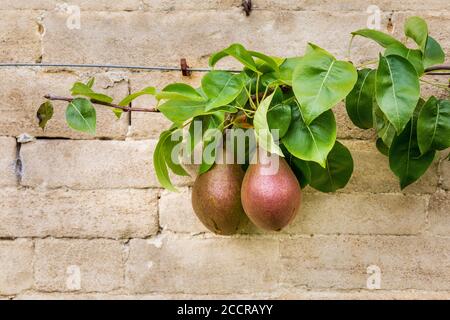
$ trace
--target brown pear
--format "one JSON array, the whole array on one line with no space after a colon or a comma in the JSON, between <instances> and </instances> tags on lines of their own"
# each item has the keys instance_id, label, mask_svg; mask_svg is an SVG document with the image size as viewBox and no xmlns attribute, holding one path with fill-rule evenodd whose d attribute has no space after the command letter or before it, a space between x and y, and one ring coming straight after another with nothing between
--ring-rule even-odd
<instances>
[{"instance_id":1,"label":"brown pear","mask_svg":"<svg viewBox=\"0 0 450 320\"><path fill-rule=\"evenodd\" d=\"M241 203L241 185L245 174L240 165L236 164L215 164L213 168L207 172L198 176L194 184L192 192L192 202L193 208L197 216L200 220L208 229L217 234L224 235L230 235L235 233L247 225L248 221Z\"/></svg>"},{"instance_id":2,"label":"brown pear","mask_svg":"<svg viewBox=\"0 0 450 320\"><path fill-rule=\"evenodd\" d=\"M244 210L251 221L257 226L263 229L274 231L279 231L290 223L295 217L299 209L301 201L301 189L298 181L292 170L284 159L278 156L272 155L268 163L264 164L258 163L250 165L246 172L241 190L241 197ZM278 166L274 165L274 161L278 161ZM276 171L268 168L278 168Z\"/></svg>"}]
</instances>

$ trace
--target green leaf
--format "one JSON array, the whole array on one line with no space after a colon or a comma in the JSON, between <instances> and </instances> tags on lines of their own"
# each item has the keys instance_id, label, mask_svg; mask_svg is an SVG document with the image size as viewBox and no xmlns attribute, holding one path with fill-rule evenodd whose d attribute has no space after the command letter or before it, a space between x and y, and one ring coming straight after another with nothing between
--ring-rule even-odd
<instances>
[{"instance_id":1,"label":"green leaf","mask_svg":"<svg viewBox=\"0 0 450 320\"><path fill-rule=\"evenodd\" d=\"M71 92L73 96L82 96L101 102L107 103L111 103L113 102L113 98L103 94L94 92L89 86L85 84L80 82L76 82L71 89Z\"/></svg>"},{"instance_id":2,"label":"green leaf","mask_svg":"<svg viewBox=\"0 0 450 320\"><path fill-rule=\"evenodd\" d=\"M241 44L232 44L227 48L211 55L209 61L209 66L214 67L217 63L217 62L225 57L230 56L234 57L236 59L249 69L259 74L260 74L257 68L256 64L251 55Z\"/></svg>"},{"instance_id":3,"label":"green leaf","mask_svg":"<svg viewBox=\"0 0 450 320\"><path fill-rule=\"evenodd\" d=\"M353 89L346 98L346 107L348 115L354 124L360 128L365 129L373 127L372 107L375 88L375 77L376 71L369 69L363 69L358 71L358 79Z\"/></svg>"},{"instance_id":4,"label":"green leaf","mask_svg":"<svg viewBox=\"0 0 450 320\"><path fill-rule=\"evenodd\" d=\"M207 130L204 135L202 158L202 162L199 167L198 174L203 174L212 168L215 162L217 155L217 151L222 143L222 136L219 131L214 131L217 135L207 133L210 130ZM211 159L204 156L211 155Z\"/></svg>"},{"instance_id":5,"label":"green leaf","mask_svg":"<svg viewBox=\"0 0 450 320\"><path fill-rule=\"evenodd\" d=\"M249 54L253 57L255 57L259 59L263 62L265 66L267 66L273 71L279 71L279 64L273 58L259 52L253 51L249 51Z\"/></svg>"},{"instance_id":6,"label":"green leaf","mask_svg":"<svg viewBox=\"0 0 450 320\"><path fill-rule=\"evenodd\" d=\"M155 95L156 93L156 89L153 87L147 87L140 91L129 95L126 97L120 102L119 103L120 106L128 106L132 101L141 96L146 95Z\"/></svg>"},{"instance_id":7,"label":"green leaf","mask_svg":"<svg viewBox=\"0 0 450 320\"><path fill-rule=\"evenodd\" d=\"M333 57L329 52L322 48L312 43L308 42L306 49L305 55L307 55L313 53L322 53L327 55L331 57Z\"/></svg>"},{"instance_id":8,"label":"green leaf","mask_svg":"<svg viewBox=\"0 0 450 320\"><path fill-rule=\"evenodd\" d=\"M410 121L403 132L399 136L395 137L389 151L389 161L391 169L400 180L400 185L402 189L419 179L427 170L433 161L435 153L434 150L421 155L417 141L416 126L413 118L412 122Z\"/></svg>"},{"instance_id":9,"label":"green leaf","mask_svg":"<svg viewBox=\"0 0 450 320\"><path fill-rule=\"evenodd\" d=\"M208 120L207 123L207 130L213 129L217 129L221 131L223 131L225 118L227 114L228 113L220 111L214 113L210 115ZM206 134L206 131L204 137L205 140L209 140L211 137L211 135Z\"/></svg>"},{"instance_id":10,"label":"green leaf","mask_svg":"<svg viewBox=\"0 0 450 320\"><path fill-rule=\"evenodd\" d=\"M326 161L326 169L314 163L309 164L311 172L311 180L310 185L317 190L324 192L333 192L346 186L353 172L353 168L354 166L352 157L348 149L337 140L329 154Z\"/></svg>"},{"instance_id":11,"label":"green leaf","mask_svg":"<svg viewBox=\"0 0 450 320\"><path fill-rule=\"evenodd\" d=\"M396 39L388 34L384 33L383 32L371 29L363 29L350 33L355 36L360 36L373 40L383 47L385 47L385 48L394 44L401 44L401 42Z\"/></svg>"},{"instance_id":12,"label":"green leaf","mask_svg":"<svg viewBox=\"0 0 450 320\"><path fill-rule=\"evenodd\" d=\"M241 108L245 108L246 105L249 100L249 98L246 91L244 90L241 91L241 92L231 104L237 106Z\"/></svg>"},{"instance_id":13,"label":"green leaf","mask_svg":"<svg viewBox=\"0 0 450 320\"><path fill-rule=\"evenodd\" d=\"M165 139L162 148L167 166L169 167L171 171L177 175L182 176L189 176L189 175L180 163L178 156L182 146L183 139L183 135L180 133L181 129L177 131L172 132L170 136ZM178 148L176 153L173 149ZM178 132L181 134L176 135L174 134Z\"/></svg>"},{"instance_id":14,"label":"green leaf","mask_svg":"<svg viewBox=\"0 0 450 320\"><path fill-rule=\"evenodd\" d=\"M303 188L305 187L310 183L311 179L311 170L309 164L309 162L299 159L295 157L291 154L286 151L284 147L283 151L286 155L286 160L290 166L298 180L302 189Z\"/></svg>"},{"instance_id":15,"label":"green leaf","mask_svg":"<svg viewBox=\"0 0 450 320\"><path fill-rule=\"evenodd\" d=\"M284 98L284 96L283 92L279 86L278 85L274 91L274 93L269 110L269 112L271 108L279 104L283 104Z\"/></svg>"},{"instance_id":16,"label":"green leaf","mask_svg":"<svg viewBox=\"0 0 450 320\"><path fill-rule=\"evenodd\" d=\"M389 147L385 144L381 138L378 138L376 141L376 147L380 153L386 156L389 156Z\"/></svg>"},{"instance_id":17,"label":"green leaf","mask_svg":"<svg viewBox=\"0 0 450 320\"><path fill-rule=\"evenodd\" d=\"M225 106L213 109L214 110L206 110L206 106L204 102L189 101L187 100L169 100L164 103L157 108L167 118L171 121L179 125L183 124L186 120L202 115L212 114L218 111L222 111L232 113L238 112L236 108L232 106Z\"/></svg>"},{"instance_id":18,"label":"green leaf","mask_svg":"<svg viewBox=\"0 0 450 320\"><path fill-rule=\"evenodd\" d=\"M275 75L275 77L285 84L291 86L292 86L292 81L293 73L298 64L303 58L304 57L290 57L292 58L288 58L281 64L279 74Z\"/></svg>"},{"instance_id":19,"label":"green leaf","mask_svg":"<svg viewBox=\"0 0 450 320\"><path fill-rule=\"evenodd\" d=\"M292 86L292 75L296 67L298 62L304 57L292 57L284 59L282 63L279 66L279 70L275 72L264 73L261 77L261 82L264 86L285 85Z\"/></svg>"},{"instance_id":20,"label":"green leaf","mask_svg":"<svg viewBox=\"0 0 450 320\"><path fill-rule=\"evenodd\" d=\"M191 156L195 148L200 142L205 141L210 139L206 135L207 130L212 129L217 129L222 130L224 119L224 112L218 112L213 114L204 116L200 116L194 119L191 123L188 130L189 136L189 147L187 151L187 155Z\"/></svg>"},{"instance_id":21,"label":"green leaf","mask_svg":"<svg viewBox=\"0 0 450 320\"><path fill-rule=\"evenodd\" d=\"M291 106L284 104L277 104L269 109L267 116L268 125L271 130L279 130L279 138L281 139L287 132L289 128L292 117L292 113Z\"/></svg>"},{"instance_id":22,"label":"green leaf","mask_svg":"<svg viewBox=\"0 0 450 320\"><path fill-rule=\"evenodd\" d=\"M93 77L91 78L90 78L86 84L86 86L89 86L87 87L92 88L95 82L95 78Z\"/></svg>"},{"instance_id":23,"label":"green leaf","mask_svg":"<svg viewBox=\"0 0 450 320\"><path fill-rule=\"evenodd\" d=\"M410 62L404 58L396 55L392 55L384 57L380 55L380 58L377 72L375 85L376 91L376 99L377 103L387 118L393 125L398 133L402 132L412 115L419 99L420 93L420 86L418 77L414 68Z\"/></svg>"},{"instance_id":24,"label":"green leaf","mask_svg":"<svg viewBox=\"0 0 450 320\"><path fill-rule=\"evenodd\" d=\"M188 156L192 155L195 148L202 140L203 135L206 128L204 124L206 121L207 116L201 116L193 119L193 120L189 126L188 132L189 134L188 139L189 137L189 143L188 148L186 151ZM201 127L201 130L197 130Z\"/></svg>"},{"instance_id":25,"label":"green leaf","mask_svg":"<svg viewBox=\"0 0 450 320\"><path fill-rule=\"evenodd\" d=\"M120 119L124 111L121 109L113 108L112 110L115 115L117 119Z\"/></svg>"},{"instance_id":26,"label":"green leaf","mask_svg":"<svg viewBox=\"0 0 450 320\"><path fill-rule=\"evenodd\" d=\"M258 145L268 152L277 154L281 156L284 156L279 146L275 142L273 138L272 134L269 128L267 117L268 110L275 92L274 92L263 100L256 111L254 117L254 125L255 133L258 143Z\"/></svg>"},{"instance_id":27,"label":"green leaf","mask_svg":"<svg viewBox=\"0 0 450 320\"><path fill-rule=\"evenodd\" d=\"M325 112L313 121L310 125L306 125L299 107L294 106L292 110L292 121L287 133L282 139L283 144L292 155L303 160L316 162L325 168L327 156L334 144L336 139L336 123L334 115L331 110Z\"/></svg>"},{"instance_id":28,"label":"green leaf","mask_svg":"<svg viewBox=\"0 0 450 320\"><path fill-rule=\"evenodd\" d=\"M132 101L141 96L146 95L155 95L157 90L153 87L147 87L140 91L129 95L119 102L119 106L128 106ZM120 119L121 115L123 114L123 110L115 108L113 111L117 118Z\"/></svg>"},{"instance_id":29,"label":"green leaf","mask_svg":"<svg viewBox=\"0 0 450 320\"><path fill-rule=\"evenodd\" d=\"M421 51L425 52L426 45L428 34L428 27L426 23L422 18L415 16L408 18L405 23L404 30L406 36L414 40L418 45Z\"/></svg>"},{"instance_id":30,"label":"green leaf","mask_svg":"<svg viewBox=\"0 0 450 320\"><path fill-rule=\"evenodd\" d=\"M211 169L214 164L214 162L206 161L202 154L202 162L199 167L198 170L198 174L200 175L205 173ZM212 146L214 147L212 152L211 153L214 158L216 157L216 143L215 145L216 140L212 140L205 143L204 148L203 150Z\"/></svg>"},{"instance_id":31,"label":"green leaf","mask_svg":"<svg viewBox=\"0 0 450 320\"><path fill-rule=\"evenodd\" d=\"M423 74L424 73L423 56L421 51L412 49L406 47L402 44L396 44L389 46L385 51L385 56L394 55L398 55L406 59L413 65L416 70L416 71L419 76Z\"/></svg>"},{"instance_id":32,"label":"green leaf","mask_svg":"<svg viewBox=\"0 0 450 320\"><path fill-rule=\"evenodd\" d=\"M278 67L282 65L285 62L286 58L284 58L276 56L270 56L271 59L276 63Z\"/></svg>"},{"instance_id":33,"label":"green leaf","mask_svg":"<svg viewBox=\"0 0 450 320\"><path fill-rule=\"evenodd\" d=\"M301 188L303 188L307 186L310 182L311 178L311 173L309 165L309 162L297 158L290 153L289 152L284 145L280 145L280 146L282 150L285 155L285 159L291 168L300 184Z\"/></svg>"},{"instance_id":34,"label":"green leaf","mask_svg":"<svg viewBox=\"0 0 450 320\"><path fill-rule=\"evenodd\" d=\"M311 183L311 170L309 164L309 162L305 161L302 160L292 156L291 162L292 166L291 167L298 180L300 184L301 188L304 188Z\"/></svg>"},{"instance_id":35,"label":"green leaf","mask_svg":"<svg viewBox=\"0 0 450 320\"><path fill-rule=\"evenodd\" d=\"M277 72L267 72L269 73L264 73L260 78L260 84L264 87L273 87L285 84L285 83L278 78L279 77L279 73Z\"/></svg>"},{"instance_id":36,"label":"green leaf","mask_svg":"<svg viewBox=\"0 0 450 320\"><path fill-rule=\"evenodd\" d=\"M160 92L156 94L157 99L160 100L164 99L181 100L204 101L205 99L198 91L189 85L181 83L174 83L167 86Z\"/></svg>"},{"instance_id":37,"label":"green leaf","mask_svg":"<svg viewBox=\"0 0 450 320\"><path fill-rule=\"evenodd\" d=\"M293 75L293 90L298 101L299 101L305 123L309 124L320 115L324 112L330 109L340 101L345 98L352 89L357 80L357 72L353 65L347 62L335 60L331 55L318 51L309 54L299 61Z\"/></svg>"},{"instance_id":38,"label":"green leaf","mask_svg":"<svg viewBox=\"0 0 450 320\"><path fill-rule=\"evenodd\" d=\"M170 180L168 168L165 158L164 145L172 133L172 130L168 130L161 133L159 140L154 151L153 158L153 163L156 175L159 182L163 187L171 191L177 192L178 191L173 185Z\"/></svg>"},{"instance_id":39,"label":"green leaf","mask_svg":"<svg viewBox=\"0 0 450 320\"><path fill-rule=\"evenodd\" d=\"M425 104L425 100L421 98L419 98L419 100L414 111L413 116L415 119L416 123L422 108Z\"/></svg>"},{"instance_id":40,"label":"green leaf","mask_svg":"<svg viewBox=\"0 0 450 320\"><path fill-rule=\"evenodd\" d=\"M390 147L391 144L393 139L396 135L396 131L394 127L390 121L389 123L389 121L376 103L376 101L374 101L373 107L373 111L374 125L376 129L378 135L382 140L386 146Z\"/></svg>"},{"instance_id":41,"label":"green leaf","mask_svg":"<svg viewBox=\"0 0 450 320\"><path fill-rule=\"evenodd\" d=\"M428 36L425 51L423 57L423 63L425 68L427 68L434 65L444 63L445 59L445 54L442 48L438 42L433 38L430 36Z\"/></svg>"},{"instance_id":42,"label":"green leaf","mask_svg":"<svg viewBox=\"0 0 450 320\"><path fill-rule=\"evenodd\" d=\"M66 110L66 120L69 126L70 127L75 130L88 133L95 136L96 130L96 110L90 101L86 99L82 98L76 98L69 104Z\"/></svg>"},{"instance_id":43,"label":"green leaf","mask_svg":"<svg viewBox=\"0 0 450 320\"><path fill-rule=\"evenodd\" d=\"M417 125L417 135L419 148L422 154L425 153L431 149L436 150L443 150L450 147L450 101L446 100L439 100L432 96L423 106L419 114Z\"/></svg>"},{"instance_id":44,"label":"green leaf","mask_svg":"<svg viewBox=\"0 0 450 320\"><path fill-rule=\"evenodd\" d=\"M44 102L46 103L41 104L37 112L37 117L39 121L39 127L40 127L44 130L48 121L53 117L54 111L52 103L49 101Z\"/></svg>"},{"instance_id":45,"label":"green leaf","mask_svg":"<svg viewBox=\"0 0 450 320\"><path fill-rule=\"evenodd\" d=\"M202 80L202 88L205 93L210 100L209 101L206 108L207 111L218 107L223 106L233 101L240 94L244 87L243 75L239 74L233 75L229 72L217 71L211 71L204 76Z\"/></svg>"}]
</instances>

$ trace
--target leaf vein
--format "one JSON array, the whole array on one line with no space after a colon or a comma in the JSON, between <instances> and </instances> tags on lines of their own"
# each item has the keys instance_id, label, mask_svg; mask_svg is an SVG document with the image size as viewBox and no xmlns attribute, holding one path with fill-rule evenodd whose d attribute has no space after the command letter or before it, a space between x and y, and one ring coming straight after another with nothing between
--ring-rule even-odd
<instances>
[{"instance_id":1,"label":"leaf vein","mask_svg":"<svg viewBox=\"0 0 450 320\"><path fill-rule=\"evenodd\" d=\"M75 105L76 104L71 103L71 104L83 120L89 128L91 132L95 132L94 131L92 127L80 111Z\"/></svg>"},{"instance_id":2,"label":"leaf vein","mask_svg":"<svg viewBox=\"0 0 450 320\"><path fill-rule=\"evenodd\" d=\"M369 72L368 72L364 78L362 83L360 89L358 96L356 107L357 115L360 122L362 122L361 120L359 106L362 93L364 85L368 77L373 70Z\"/></svg>"},{"instance_id":3,"label":"leaf vein","mask_svg":"<svg viewBox=\"0 0 450 320\"><path fill-rule=\"evenodd\" d=\"M323 89L324 85L328 78L332 69L333 65L335 64L336 60L333 60L333 61L330 65L324 78L322 82L317 95L316 96L315 101L314 99L314 104L316 103L321 94L321 92Z\"/></svg>"},{"instance_id":4,"label":"leaf vein","mask_svg":"<svg viewBox=\"0 0 450 320\"><path fill-rule=\"evenodd\" d=\"M394 96L396 115L397 113L397 123L399 129L400 127L400 121L399 108L396 93L395 87L395 83L394 81L391 67L387 58L383 58L385 59L389 70L389 74L392 84L393 98Z\"/></svg>"}]
</instances>

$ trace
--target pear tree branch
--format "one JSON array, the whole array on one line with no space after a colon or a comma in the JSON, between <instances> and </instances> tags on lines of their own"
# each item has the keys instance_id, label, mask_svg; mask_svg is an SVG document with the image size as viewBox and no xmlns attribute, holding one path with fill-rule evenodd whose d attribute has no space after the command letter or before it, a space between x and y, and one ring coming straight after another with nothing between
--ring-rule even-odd
<instances>
[{"instance_id":1,"label":"pear tree branch","mask_svg":"<svg viewBox=\"0 0 450 320\"><path fill-rule=\"evenodd\" d=\"M108 107L115 109L119 109L124 111L125 112L131 112L129 111L138 112L158 112L160 111L153 107L149 108L141 108L125 106L121 106L116 104L103 102L94 99L90 99L91 103ZM47 99L47 100L56 101L60 101L71 102L75 99L71 97L66 97L56 96L48 94L43 97Z\"/></svg>"}]
</instances>

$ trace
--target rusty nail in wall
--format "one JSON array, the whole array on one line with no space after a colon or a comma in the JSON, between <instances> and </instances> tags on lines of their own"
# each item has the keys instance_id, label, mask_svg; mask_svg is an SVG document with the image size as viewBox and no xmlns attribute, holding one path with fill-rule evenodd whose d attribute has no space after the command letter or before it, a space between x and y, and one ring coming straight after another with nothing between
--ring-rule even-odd
<instances>
[{"instance_id":1,"label":"rusty nail in wall","mask_svg":"<svg viewBox=\"0 0 450 320\"><path fill-rule=\"evenodd\" d=\"M193 71L189 70L189 65L188 67L187 62L185 58L182 58L180 61L180 65L183 77L184 76L189 76L193 73L191 72Z\"/></svg>"},{"instance_id":2,"label":"rusty nail in wall","mask_svg":"<svg viewBox=\"0 0 450 320\"><path fill-rule=\"evenodd\" d=\"M249 16L252 10L252 1L250 0L243 0L242 2L242 6L244 11L247 17L248 16Z\"/></svg>"}]
</instances>

